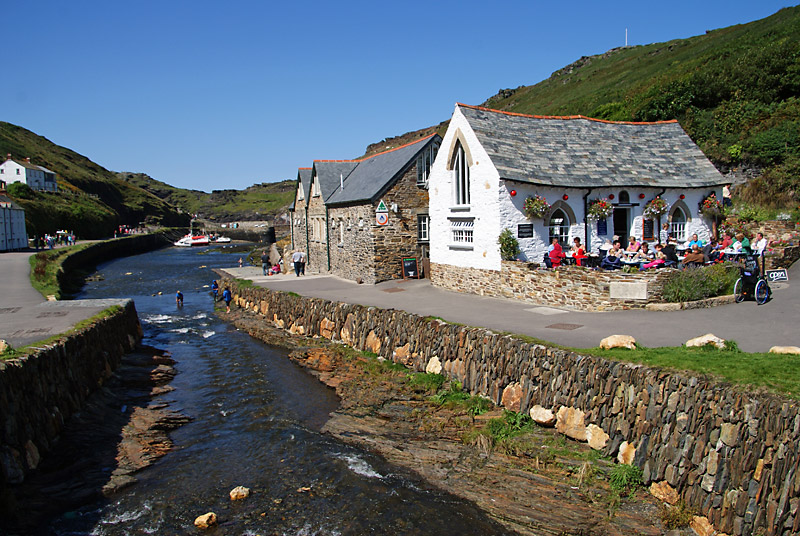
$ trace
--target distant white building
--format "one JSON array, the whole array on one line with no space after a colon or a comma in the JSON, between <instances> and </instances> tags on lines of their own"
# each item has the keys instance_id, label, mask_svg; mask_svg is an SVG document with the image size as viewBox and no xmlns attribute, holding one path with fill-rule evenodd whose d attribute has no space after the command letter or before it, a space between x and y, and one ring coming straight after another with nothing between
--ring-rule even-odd
<instances>
[{"instance_id":1,"label":"distant white building","mask_svg":"<svg viewBox=\"0 0 800 536\"><path fill-rule=\"evenodd\" d=\"M0 251L6 251L23 249L28 247L27 235L25 224L25 214L23 209L14 203L6 196L0 192Z\"/></svg>"},{"instance_id":2,"label":"distant white building","mask_svg":"<svg viewBox=\"0 0 800 536\"><path fill-rule=\"evenodd\" d=\"M668 223L671 232L680 243L696 233L706 242L712 233L712 221L700 213L699 204L708 198L721 200L725 180L676 121L637 123L601 121L578 116L560 117L523 115L457 104L429 177L431 264L434 283L437 266L471 270L501 270L501 259L498 236L505 229L510 229L522 249L518 260L541 262L553 237L568 248L575 236L593 253L606 240L618 234L624 247L629 236L652 242L658 241L659 224ZM541 215L529 218L524 209L526 198L544 198L548 206ZM666 212L658 218L647 218L644 209L655 197L665 204ZM588 209L593 203L601 201L614 207L606 218L592 218Z\"/></svg>"},{"instance_id":3,"label":"distant white building","mask_svg":"<svg viewBox=\"0 0 800 536\"><path fill-rule=\"evenodd\" d=\"M31 163L30 158L20 161L12 159L9 153L6 160L0 166L0 179L9 184L16 182L24 182L30 187L35 190L57 192L57 187L56 174L48 169Z\"/></svg>"}]
</instances>

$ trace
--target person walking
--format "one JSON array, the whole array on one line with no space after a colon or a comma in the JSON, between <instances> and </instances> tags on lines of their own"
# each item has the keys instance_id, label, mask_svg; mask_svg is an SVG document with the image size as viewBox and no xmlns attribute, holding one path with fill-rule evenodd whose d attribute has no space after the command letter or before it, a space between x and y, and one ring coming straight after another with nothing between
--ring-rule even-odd
<instances>
[{"instance_id":1,"label":"person walking","mask_svg":"<svg viewBox=\"0 0 800 536\"><path fill-rule=\"evenodd\" d=\"M301 257L301 262L300 260L301 268L301 275L305 275L306 256L305 252L301 251L300 253Z\"/></svg>"},{"instance_id":2,"label":"person walking","mask_svg":"<svg viewBox=\"0 0 800 536\"><path fill-rule=\"evenodd\" d=\"M291 258L294 268L297 277L300 277L301 269L303 268L302 263L304 256L299 250L295 250Z\"/></svg>"},{"instance_id":3,"label":"person walking","mask_svg":"<svg viewBox=\"0 0 800 536\"><path fill-rule=\"evenodd\" d=\"M263 250L262 253L261 258L261 262L263 275L268 275L268 271L270 268L270 263L269 256L267 252L267 250Z\"/></svg>"},{"instance_id":4,"label":"person walking","mask_svg":"<svg viewBox=\"0 0 800 536\"><path fill-rule=\"evenodd\" d=\"M226 312L230 314L230 304L232 300L232 295L230 290L226 287L223 292L222 296L224 303L225 301L226 308Z\"/></svg>"},{"instance_id":5,"label":"person walking","mask_svg":"<svg viewBox=\"0 0 800 536\"><path fill-rule=\"evenodd\" d=\"M242 268L243 264L243 259L240 257L238 260L239 269L240 268Z\"/></svg>"}]
</instances>

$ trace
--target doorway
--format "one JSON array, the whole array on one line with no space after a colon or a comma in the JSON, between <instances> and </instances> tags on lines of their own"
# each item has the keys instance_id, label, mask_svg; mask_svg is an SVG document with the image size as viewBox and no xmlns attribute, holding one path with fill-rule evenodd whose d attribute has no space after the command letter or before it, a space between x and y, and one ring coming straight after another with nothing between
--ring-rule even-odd
<instances>
[{"instance_id":1,"label":"doorway","mask_svg":"<svg viewBox=\"0 0 800 536\"><path fill-rule=\"evenodd\" d=\"M630 236L629 227L629 208L615 207L613 214L613 230L614 234L619 236L620 243L623 249L627 248L628 244L628 237Z\"/></svg>"}]
</instances>

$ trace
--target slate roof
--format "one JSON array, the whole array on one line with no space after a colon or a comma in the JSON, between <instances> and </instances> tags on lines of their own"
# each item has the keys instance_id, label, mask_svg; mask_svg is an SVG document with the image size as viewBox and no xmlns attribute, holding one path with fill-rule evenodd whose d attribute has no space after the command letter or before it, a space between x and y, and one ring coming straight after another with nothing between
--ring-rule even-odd
<instances>
[{"instance_id":1,"label":"slate roof","mask_svg":"<svg viewBox=\"0 0 800 536\"><path fill-rule=\"evenodd\" d=\"M358 161L356 166L349 175L345 175L342 188L338 181L335 188L330 196L326 196L326 204L331 205L344 204L376 200L381 195L390 187L398 177L414 164L419 153L432 142L440 139L438 135L434 134L413 142Z\"/></svg>"},{"instance_id":2,"label":"slate roof","mask_svg":"<svg viewBox=\"0 0 800 536\"><path fill-rule=\"evenodd\" d=\"M337 161L329 160L314 160L314 171L318 179L322 198L327 203L328 198L339 188L340 180L345 180L353 170L358 165L358 161L348 160L341 160Z\"/></svg>"},{"instance_id":3,"label":"slate roof","mask_svg":"<svg viewBox=\"0 0 800 536\"><path fill-rule=\"evenodd\" d=\"M310 185L312 174L312 168L298 168L297 180L304 193L304 197L307 201L310 191ZM295 194L295 197L290 205L289 210L293 211L295 208L295 201L297 196Z\"/></svg>"},{"instance_id":4,"label":"slate roof","mask_svg":"<svg viewBox=\"0 0 800 536\"><path fill-rule=\"evenodd\" d=\"M711 187L730 182L721 175L676 121L649 123L609 122L578 116L559 117L516 114L461 104L457 104L503 179L535 184L578 188L597 187L641 186L683 188Z\"/></svg>"},{"instance_id":5,"label":"slate roof","mask_svg":"<svg viewBox=\"0 0 800 536\"><path fill-rule=\"evenodd\" d=\"M10 161L15 163L27 169L38 171L43 171L46 169L39 166L35 165L30 162L26 160L19 161L12 158L8 158L4 163ZM47 171L51 174L53 172Z\"/></svg>"}]
</instances>

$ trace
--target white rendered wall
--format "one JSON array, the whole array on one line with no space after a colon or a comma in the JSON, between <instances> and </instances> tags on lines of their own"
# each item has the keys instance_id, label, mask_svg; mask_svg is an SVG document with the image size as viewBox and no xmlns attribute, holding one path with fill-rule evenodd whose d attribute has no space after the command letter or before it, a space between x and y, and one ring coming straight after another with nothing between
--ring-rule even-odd
<instances>
[{"instance_id":1,"label":"white rendered wall","mask_svg":"<svg viewBox=\"0 0 800 536\"><path fill-rule=\"evenodd\" d=\"M484 269L500 270L501 261L497 239L500 232L500 213L498 209L498 195L499 175L465 118L456 107L429 176L430 220L430 255L432 263ZM447 168L456 143L456 132L460 132L459 138L470 162L470 205L464 208L453 208L453 172ZM451 241L450 220L454 218L474 220L473 234L474 240L469 249L463 249Z\"/></svg>"}]
</instances>

